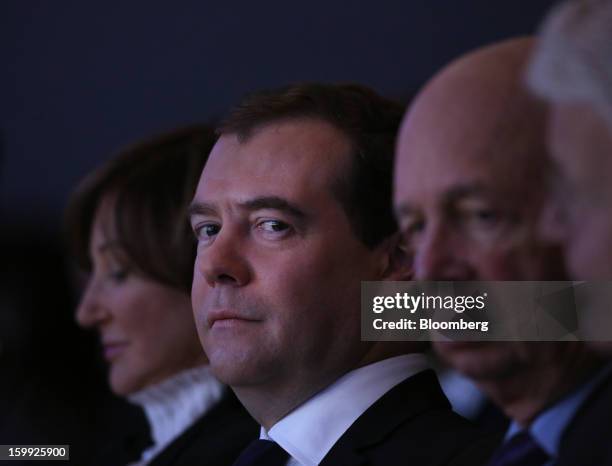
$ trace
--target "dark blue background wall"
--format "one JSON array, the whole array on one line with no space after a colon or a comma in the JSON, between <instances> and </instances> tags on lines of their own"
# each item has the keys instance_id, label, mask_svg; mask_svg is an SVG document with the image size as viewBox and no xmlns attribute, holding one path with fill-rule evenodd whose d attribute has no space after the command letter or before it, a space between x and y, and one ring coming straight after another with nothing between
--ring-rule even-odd
<instances>
[{"instance_id":1,"label":"dark blue background wall","mask_svg":"<svg viewBox=\"0 0 612 466\"><path fill-rule=\"evenodd\" d=\"M68 194L80 178L120 146L150 133L217 115L248 91L298 80L350 80L363 82L390 96L406 96L450 59L465 51L503 37L532 32L552 1L483 0L373 1L323 0L307 1L154 1L3 0L0 4L0 128L5 152L0 173L0 192L4 222L32 224L38 228L56 229Z\"/></svg>"}]
</instances>

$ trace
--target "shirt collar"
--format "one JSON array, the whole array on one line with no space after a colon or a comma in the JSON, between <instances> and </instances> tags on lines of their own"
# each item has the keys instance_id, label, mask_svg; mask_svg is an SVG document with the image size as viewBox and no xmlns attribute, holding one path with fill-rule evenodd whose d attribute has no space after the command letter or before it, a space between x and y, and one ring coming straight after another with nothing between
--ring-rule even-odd
<instances>
[{"instance_id":1,"label":"shirt collar","mask_svg":"<svg viewBox=\"0 0 612 466\"><path fill-rule=\"evenodd\" d=\"M262 426L260 438L275 441L294 458L305 466L318 465L348 428L373 404L393 387L409 377L428 368L427 360L423 354L408 354L387 359L359 368L347 373L332 384L308 400L279 421L267 432Z\"/></svg>"},{"instance_id":2,"label":"shirt collar","mask_svg":"<svg viewBox=\"0 0 612 466\"><path fill-rule=\"evenodd\" d=\"M559 450L561 438L565 430L579 409L589 396L612 372L612 365L611 363L590 379L557 403L541 413L532 423L529 427L529 432L534 439L546 452L550 456L554 458L557 456ZM508 429L505 439L509 439L523 429L520 425L513 421Z\"/></svg>"}]
</instances>

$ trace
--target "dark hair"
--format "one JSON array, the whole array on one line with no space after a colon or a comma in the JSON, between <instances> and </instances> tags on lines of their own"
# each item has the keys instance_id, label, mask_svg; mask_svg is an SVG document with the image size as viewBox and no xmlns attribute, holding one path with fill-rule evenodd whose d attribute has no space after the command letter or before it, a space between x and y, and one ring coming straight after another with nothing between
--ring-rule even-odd
<instances>
[{"instance_id":1,"label":"dark hair","mask_svg":"<svg viewBox=\"0 0 612 466\"><path fill-rule=\"evenodd\" d=\"M250 96L232 110L217 129L219 135L236 134L240 141L246 141L254 131L267 124L287 119L316 118L332 124L348 137L353 147L353 161L351 170L338 186L335 193L344 208L356 234L368 247L372 247L397 230L392 208L392 176L395 140L404 109L400 104L382 97L370 89L356 84L299 83L280 89L260 92Z\"/></svg>"},{"instance_id":2,"label":"dark hair","mask_svg":"<svg viewBox=\"0 0 612 466\"><path fill-rule=\"evenodd\" d=\"M216 137L211 126L195 126L177 130L136 144L121 151L104 165L85 178L70 199L66 214L66 231L70 249L81 267L89 271L92 267L89 248L94 217L102 199L109 195L113 196L112 213L118 241L128 260L142 273L160 282L189 292L191 286L196 245L187 217L188 206L194 194L200 175Z\"/></svg>"}]
</instances>

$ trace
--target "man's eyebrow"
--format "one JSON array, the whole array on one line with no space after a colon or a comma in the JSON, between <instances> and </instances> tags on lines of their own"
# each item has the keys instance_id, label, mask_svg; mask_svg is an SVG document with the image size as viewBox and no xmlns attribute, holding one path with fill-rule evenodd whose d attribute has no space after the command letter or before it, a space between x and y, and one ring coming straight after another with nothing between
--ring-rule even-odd
<instances>
[{"instance_id":1,"label":"man's eyebrow","mask_svg":"<svg viewBox=\"0 0 612 466\"><path fill-rule=\"evenodd\" d=\"M445 194L444 198L447 203L463 199L463 198L487 195L491 192L486 186L481 183L471 183L473 184L468 184L456 186L448 190Z\"/></svg>"},{"instance_id":2,"label":"man's eyebrow","mask_svg":"<svg viewBox=\"0 0 612 466\"><path fill-rule=\"evenodd\" d=\"M241 209L250 211L266 209L272 209L282 211L296 218L301 219L307 217L306 213L296 205L283 198L276 196L262 196L237 203ZM190 218L195 215L217 215L217 210L214 205L206 202L199 202L193 201L188 208L188 217Z\"/></svg>"},{"instance_id":3,"label":"man's eyebrow","mask_svg":"<svg viewBox=\"0 0 612 466\"><path fill-rule=\"evenodd\" d=\"M469 183L471 184L458 185L451 188L443 194L443 202L447 205L465 198L488 195L491 190L481 183ZM403 202L394 207L394 211L395 217L398 219L408 217L417 213L418 209L408 202Z\"/></svg>"},{"instance_id":4,"label":"man's eyebrow","mask_svg":"<svg viewBox=\"0 0 612 466\"><path fill-rule=\"evenodd\" d=\"M304 211L294 204L283 198L276 196L263 196L239 203L240 207L246 210L254 211L255 210L270 209L282 211L296 218L301 219L305 218L307 216Z\"/></svg>"},{"instance_id":5,"label":"man's eyebrow","mask_svg":"<svg viewBox=\"0 0 612 466\"><path fill-rule=\"evenodd\" d=\"M198 202L194 201L189 205L187 213L188 219L195 215L215 215L217 212L213 205L208 203L202 202Z\"/></svg>"}]
</instances>

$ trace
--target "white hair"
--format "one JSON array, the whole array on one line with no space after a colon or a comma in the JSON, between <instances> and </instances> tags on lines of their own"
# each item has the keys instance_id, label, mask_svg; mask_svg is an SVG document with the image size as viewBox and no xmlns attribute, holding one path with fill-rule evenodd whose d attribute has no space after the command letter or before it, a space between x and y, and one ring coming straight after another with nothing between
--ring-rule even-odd
<instances>
[{"instance_id":1,"label":"white hair","mask_svg":"<svg viewBox=\"0 0 612 466\"><path fill-rule=\"evenodd\" d=\"M579 102L591 106L607 123L612 129L612 0L569 0L554 8L543 23L537 44L527 72L527 82L533 92L547 100L555 102Z\"/></svg>"}]
</instances>

